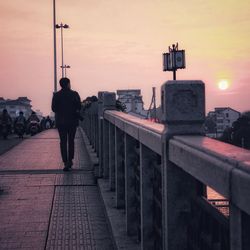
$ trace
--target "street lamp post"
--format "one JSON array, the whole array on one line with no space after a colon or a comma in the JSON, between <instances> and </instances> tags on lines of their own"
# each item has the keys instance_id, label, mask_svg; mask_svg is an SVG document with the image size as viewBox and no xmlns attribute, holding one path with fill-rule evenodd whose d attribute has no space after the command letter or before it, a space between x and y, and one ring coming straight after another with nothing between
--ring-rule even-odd
<instances>
[{"instance_id":1,"label":"street lamp post","mask_svg":"<svg viewBox=\"0 0 250 250\"><path fill-rule=\"evenodd\" d=\"M57 92L57 62L56 45L56 9L55 0L53 0L53 36L54 40L53 38L54 48L54 93Z\"/></svg>"},{"instance_id":2,"label":"street lamp post","mask_svg":"<svg viewBox=\"0 0 250 250\"><path fill-rule=\"evenodd\" d=\"M70 67L69 65L65 65L65 77L67 77L66 70L67 68L71 68Z\"/></svg>"},{"instance_id":3,"label":"street lamp post","mask_svg":"<svg viewBox=\"0 0 250 250\"><path fill-rule=\"evenodd\" d=\"M63 47L63 28L67 29L68 27L69 29L69 25L65 24L62 24L62 22L59 26L57 23L55 27L58 29L60 28L61 30L61 50L62 56L61 54L62 60L62 65L61 63L62 67L61 65L62 71L62 77L64 77L64 56L63 52L64 54Z\"/></svg>"},{"instance_id":4,"label":"street lamp post","mask_svg":"<svg viewBox=\"0 0 250 250\"><path fill-rule=\"evenodd\" d=\"M60 66L63 70L64 68L64 77L67 77L67 74L66 69L68 68L72 68L68 65L63 65L65 66Z\"/></svg>"}]
</instances>

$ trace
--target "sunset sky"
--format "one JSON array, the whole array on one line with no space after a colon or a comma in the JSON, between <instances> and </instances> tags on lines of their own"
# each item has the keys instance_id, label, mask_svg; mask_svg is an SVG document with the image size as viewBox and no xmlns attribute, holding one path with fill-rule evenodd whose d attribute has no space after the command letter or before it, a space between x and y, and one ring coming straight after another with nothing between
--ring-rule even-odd
<instances>
[{"instance_id":1,"label":"sunset sky","mask_svg":"<svg viewBox=\"0 0 250 250\"><path fill-rule=\"evenodd\" d=\"M152 92L152 87L156 87L158 105L160 98L160 87L165 81L173 79L171 72L162 72L162 53L168 51L168 46L174 43L179 42L179 49L186 49L186 69L177 71L177 79L182 80L191 79L204 81L206 85L206 107L207 111L217 107L231 107L242 112L250 109L249 93L250 92L250 0L245 0L147 0L57 0L57 23L67 23L71 28L64 31L64 51L65 63L72 67L66 72L72 83L72 88L78 91L82 99L95 94L100 90L113 91L118 89L141 88L146 110L149 106ZM53 89L53 31L52 0L0 0L0 53L1 57L0 66L0 96L7 98L16 98L20 96L26 96L32 100L33 109L39 109L46 114L50 113L50 106ZM57 31L58 80L61 76L60 65L61 61L60 44L60 30ZM226 80L228 84L224 90L219 88L218 84L221 80Z\"/></svg>"}]
</instances>

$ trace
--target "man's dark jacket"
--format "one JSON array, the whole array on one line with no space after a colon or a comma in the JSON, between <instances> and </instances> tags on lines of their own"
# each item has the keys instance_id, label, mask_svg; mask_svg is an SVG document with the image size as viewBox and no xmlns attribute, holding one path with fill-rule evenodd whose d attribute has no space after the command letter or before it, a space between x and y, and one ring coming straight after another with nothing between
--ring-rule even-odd
<instances>
[{"instance_id":1,"label":"man's dark jacket","mask_svg":"<svg viewBox=\"0 0 250 250\"><path fill-rule=\"evenodd\" d=\"M64 127L69 127L78 126L79 122L79 112L81 108L81 102L79 94L75 91L73 91L69 89L61 89L61 90L57 92L53 95L52 104L52 109L54 113L55 111L55 118L57 127L66 126Z\"/></svg>"}]
</instances>

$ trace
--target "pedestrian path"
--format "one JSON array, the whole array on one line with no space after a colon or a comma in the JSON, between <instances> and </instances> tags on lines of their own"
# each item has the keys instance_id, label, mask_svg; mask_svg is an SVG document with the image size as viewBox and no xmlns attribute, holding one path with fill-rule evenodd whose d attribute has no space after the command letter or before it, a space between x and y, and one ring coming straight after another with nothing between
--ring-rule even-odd
<instances>
[{"instance_id":1,"label":"pedestrian path","mask_svg":"<svg viewBox=\"0 0 250 250\"><path fill-rule=\"evenodd\" d=\"M113 246L112 239L106 219L103 205L93 173L88 154L80 133L77 133L75 144L76 148L73 170L69 172L63 172L59 148L59 138L56 130L48 130L22 142L4 154L0 156L0 249L33 249L37 250L42 249L89 249L112 250Z\"/></svg>"},{"instance_id":2,"label":"pedestrian path","mask_svg":"<svg viewBox=\"0 0 250 250\"><path fill-rule=\"evenodd\" d=\"M22 139L19 138L15 135L10 135L7 140L4 140L1 136L0 139L0 155L6 152L21 142L22 142Z\"/></svg>"}]
</instances>

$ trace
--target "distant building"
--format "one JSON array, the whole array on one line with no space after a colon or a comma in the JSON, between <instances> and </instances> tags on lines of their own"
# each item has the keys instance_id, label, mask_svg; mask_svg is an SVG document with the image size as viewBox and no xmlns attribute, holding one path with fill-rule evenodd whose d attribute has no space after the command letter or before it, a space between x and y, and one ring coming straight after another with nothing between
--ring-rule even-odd
<instances>
[{"instance_id":1,"label":"distant building","mask_svg":"<svg viewBox=\"0 0 250 250\"><path fill-rule=\"evenodd\" d=\"M144 105L141 94L141 90L139 89L131 89L129 90L117 90L118 100L122 103L126 105L126 112L132 115L139 116L137 117L142 117L146 118L147 114L147 112L148 111L144 110Z\"/></svg>"},{"instance_id":2,"label":"distant building","mask_svg":"<svg viewBox=\"0 0 250 250\"><path fill-rule=\"evenodd\" d=\"M4 98L0 97L0 112L4 111L3 110L3 109L7 109L8 112L13 119L18 116L19 112L21 111L23 112L25 117L28 118L30 115L32 111L31 109L32 105L30 103L32 102L26 97L18 97L17 99L13 100L7 99L6 101Z\"/></svg>"},{"instance_id":3,"label":"distant building","mask_svg":"<svg viewBox=\"0 0 250 250\"><path fill-rule=\"evenodd\" d=\"M215 123L215 137L220 137L223 133L223 131L227 128L231 128L234 121L235 121L240 117L241 113L229 107L220 107L216 108L215 109L215 110L209 112L207 118L213 120Z\"/></svg>"}]
</instances>

